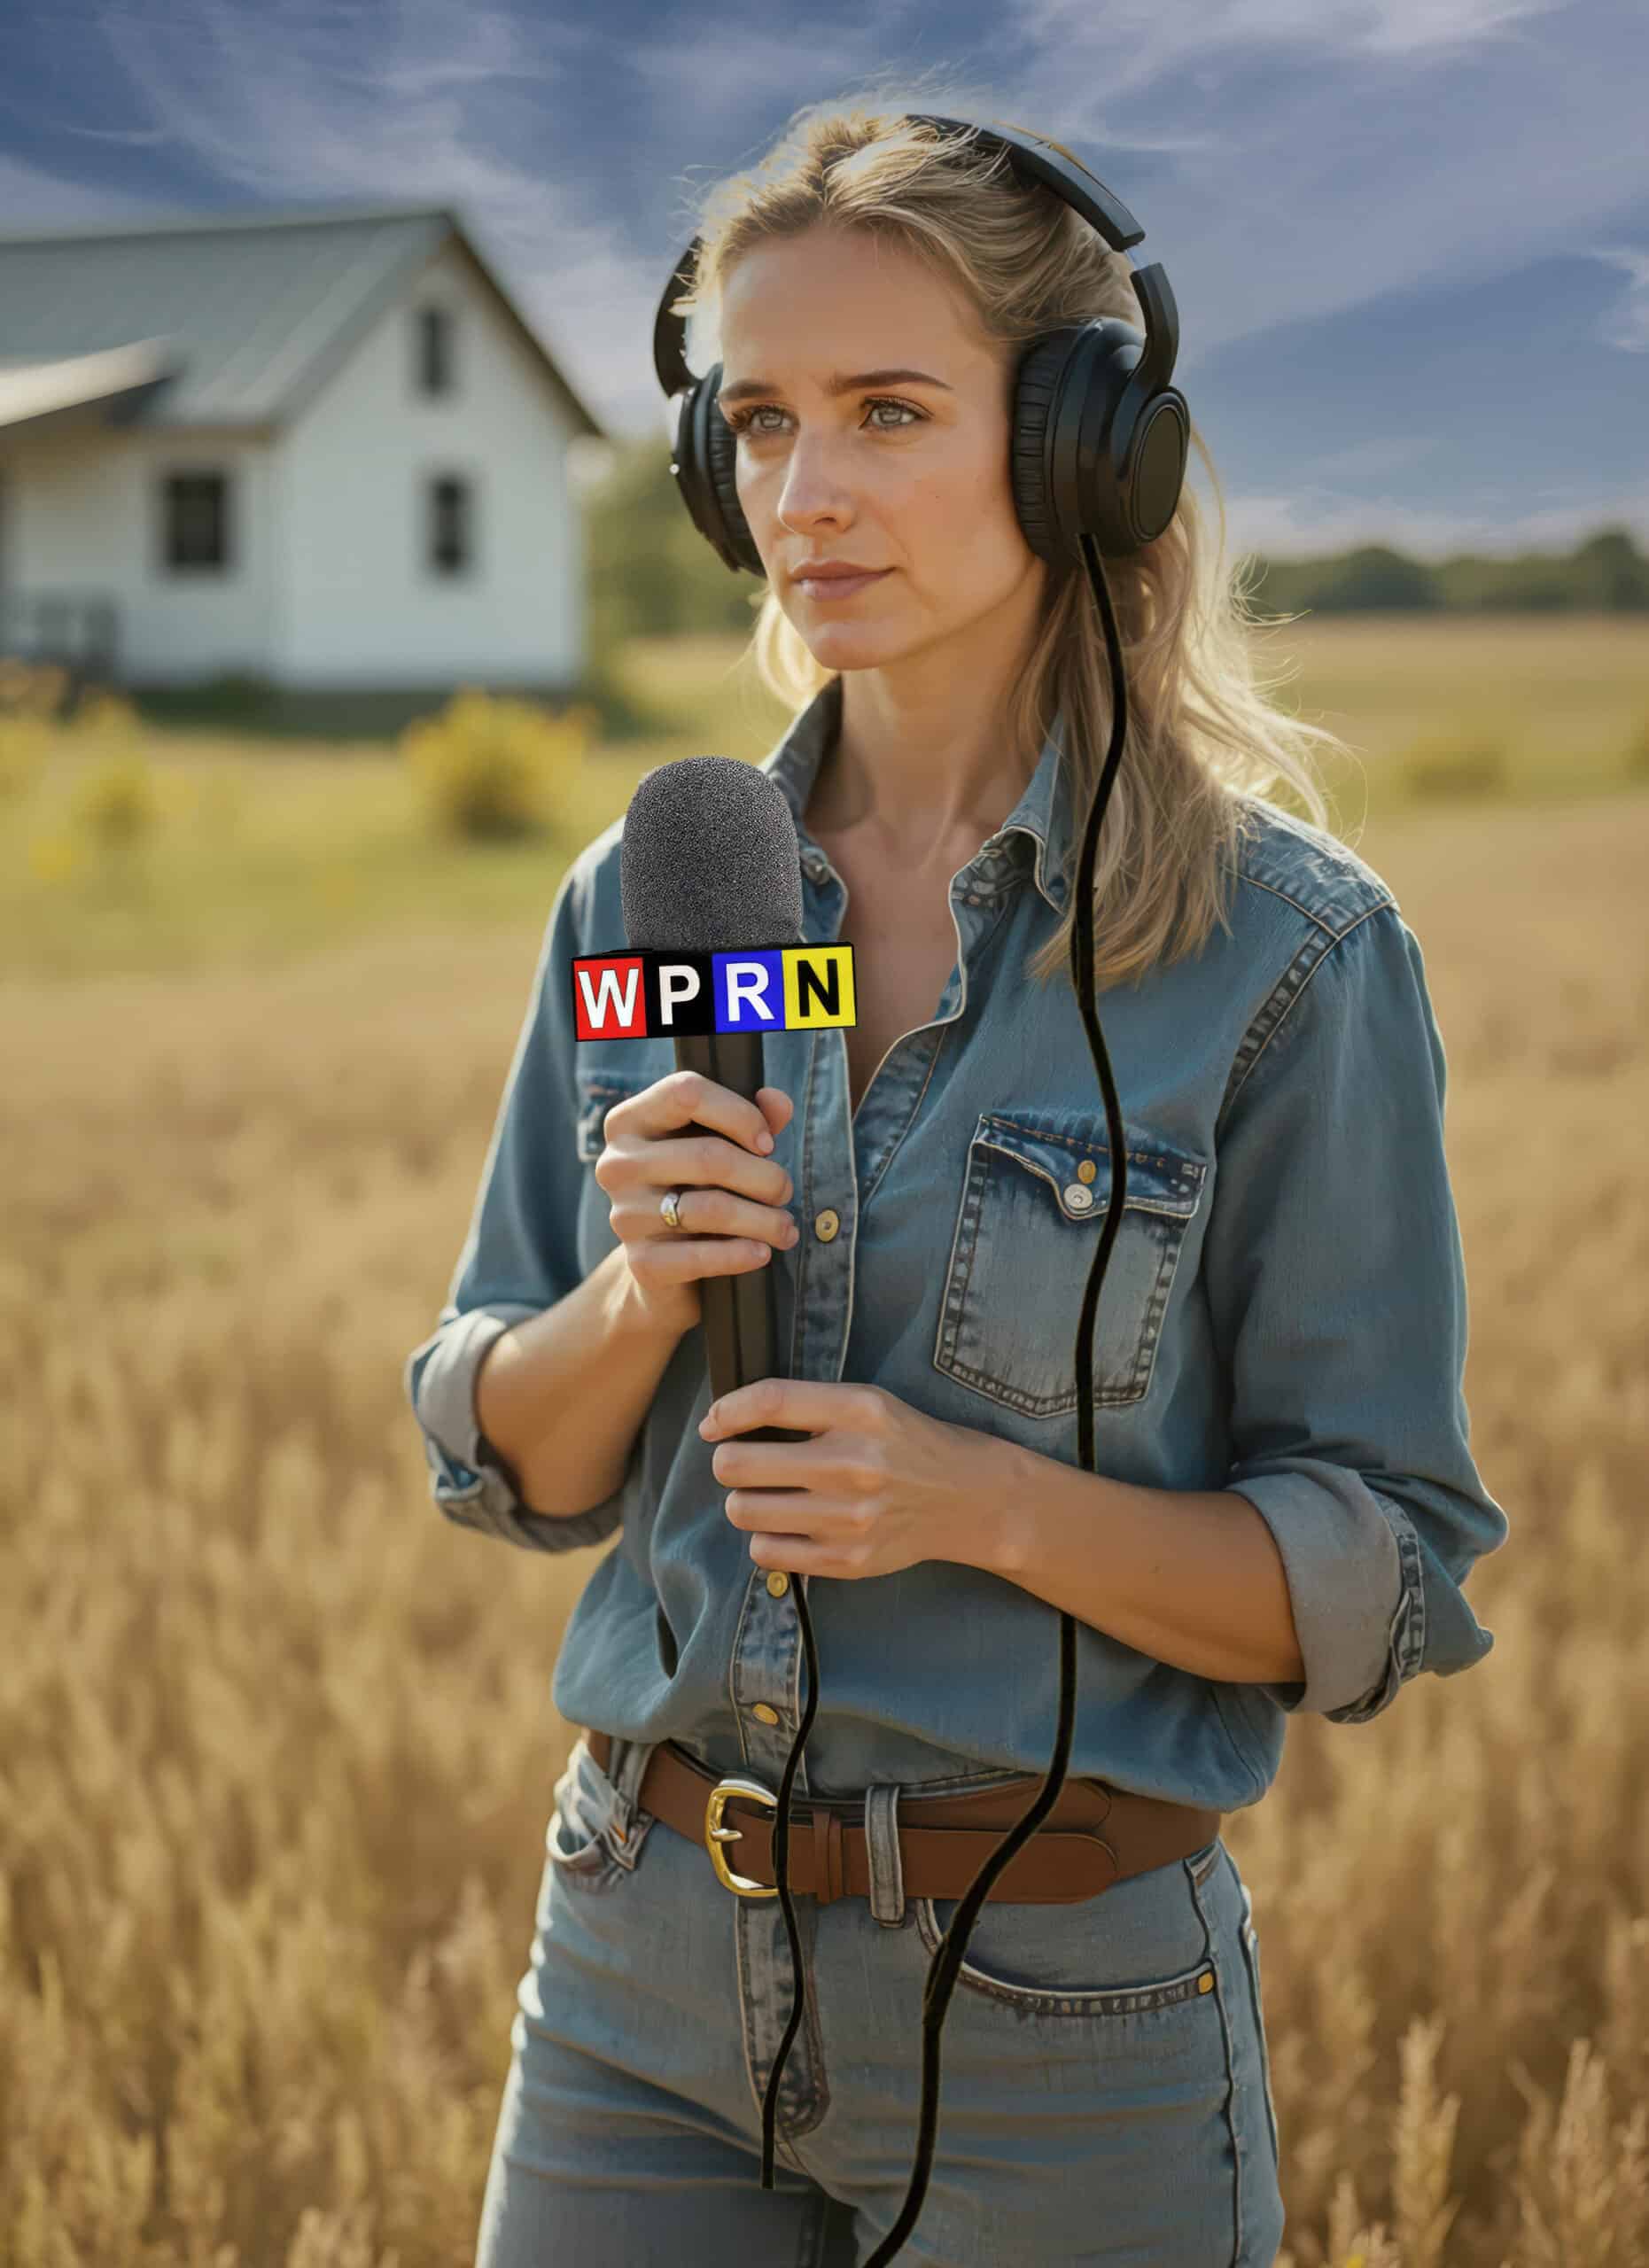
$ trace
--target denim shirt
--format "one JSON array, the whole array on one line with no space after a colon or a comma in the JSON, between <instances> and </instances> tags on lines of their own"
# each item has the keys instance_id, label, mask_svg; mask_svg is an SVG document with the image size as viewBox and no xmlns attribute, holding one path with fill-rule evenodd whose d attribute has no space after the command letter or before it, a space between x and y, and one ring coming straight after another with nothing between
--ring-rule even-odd
<instances>
[{"instance_id":1,"label":"denim shirt","mask_svg":"<svg viewBox=\"0 0 1649 2268\"><path fill-rule=\"evenodd\" d=\"M1101 1288L1094 1335L1094 1463L1097 1472L1153 1489L1233 1490L1258 1510L1279 1545L1306 1674L1302 1683L1206 1679L1077 1622L1078 1692L1070 1774L1222 1812L1258 1801L1277 1772L1288 1715L1364 1723L1422 1670L1450 1676L1478 1661L1493 1644L1463 1596L1471 1566L1505 1539L1508 1522L1474 1467L1462 1378L1468 1339L1463 1255L1444 1154L1444 1056L1417 942L1381 878L1331 835L1251 797L1230 930L1217 928L1201 953L1097 997L1128 1144L1126 1199ZM1046 1772L1059 1709L1058 1611L1010 1580L942 1557L874 1578L793 1578L776 1596L711 1468L715 1444L698 1436L711 1395L702 1331L686 1333L665 1369L618 1487L604 1502L567 1518L527 1509L477 1431L474 1377L485 1348L508 1326L559 1301L618 1242L594 1171L609 1107L675 1068L673 1040L573 1041L569 960L625 947L618 819L572 862L555 897L464 1245L436 1330L407 1358L406 1386L432 1467L432 1495L451 1520L517 1546L557 1552L620 1533L591 1572L564 1635L551 1697L567 1720L642 1744L672 1738L716 1771L747 1770L775 1790L807 1697L794 1583L806 1582L821 1679L797 1793L849 1794L890 1780L911 1790ZM765 1081L786 1091L795 1111L774 1155L792 1175L801 1239L766 1263L789 1376L874 1383L930 1414L1078 1465L1074 1345L1082 1298L1111 1187L1107 1121L1079 1007L1067 975L1039 985L1023 966L1056 926L1068 898L1082 819L1052 733L1029 785L1002 825L950 882L958 958L934 1014L885 1054L855 1112L839 1029L763 1035ZM841 878L802 822L813 776L840 724L840 677L799 713L763 765L797 819L807 943L837 939L848 898Z\"/></svg>"}]
</instances>

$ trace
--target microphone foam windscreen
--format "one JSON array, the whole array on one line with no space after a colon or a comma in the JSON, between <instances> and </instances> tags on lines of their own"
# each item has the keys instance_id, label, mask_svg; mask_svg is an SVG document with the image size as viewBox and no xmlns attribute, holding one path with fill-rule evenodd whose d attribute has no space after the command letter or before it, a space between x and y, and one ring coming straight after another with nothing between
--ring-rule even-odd
<instances>
[{"instance_id":1,"label":"microphone foam windscreen","mask_svg":"<svg viewBox=\"0 0 1649 2268\"><path fill-rule=\"evenodd\" d=\"M620 846L622 908L628 944L634 949L722 951L749 947L801 944L803 911L798 838L790 806L777 782L755 765L719 756L689 757L650 770L638 782L626 810Z\"/></svg>"}]
</instances>

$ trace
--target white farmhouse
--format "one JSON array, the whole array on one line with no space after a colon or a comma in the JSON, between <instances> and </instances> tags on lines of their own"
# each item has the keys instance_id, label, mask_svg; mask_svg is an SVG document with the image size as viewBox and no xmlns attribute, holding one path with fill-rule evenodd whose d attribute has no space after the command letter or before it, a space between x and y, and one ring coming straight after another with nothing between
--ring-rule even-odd
<instances>
[{"instance_id":1,"label":"white farmhouse","mask_svg":"<svg viewBox=\"0 0 1649 2268\"><path fill-rule=\"evenodd\" d=\"M106 683L169 689L242 672L299 693L456 687L570 689L586 668L586 578L577 466L607 438L447 207L353 207L0 236L0 654L68 660Z\"/></svg>"}]
</instances>

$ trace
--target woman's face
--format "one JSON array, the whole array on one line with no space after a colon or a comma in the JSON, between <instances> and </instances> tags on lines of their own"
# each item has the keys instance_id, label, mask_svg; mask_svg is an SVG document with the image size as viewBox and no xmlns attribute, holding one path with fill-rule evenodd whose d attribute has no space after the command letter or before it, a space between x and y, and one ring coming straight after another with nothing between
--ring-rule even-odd
<instances>
[{"instance_id":1,"label":"woman's face","mask_svg":"<svg viewBox=\"0 0 1649 2268\"><path fill-rule=\"evenodd\" d=\"M1008 471L1012 369L1003 350L976 335L965 306L914 256L862 236L817 228L801 237L761 244L738 260L723 291L719 409L738 430L735 466L738 497L775 596L818 661L828 669L883 668L921 655L926 664L953 650L961 674L976 674L982 644L1017 650L1035 619L1046 570L1017 526ZM793 573L805 560L836 558L884 571L880 579L832 600L814 595ZM925 374L867 383L861 374L897 369ZM839 393L831 385L838 374L856 381Z\"/></svg>"}]
</instances>

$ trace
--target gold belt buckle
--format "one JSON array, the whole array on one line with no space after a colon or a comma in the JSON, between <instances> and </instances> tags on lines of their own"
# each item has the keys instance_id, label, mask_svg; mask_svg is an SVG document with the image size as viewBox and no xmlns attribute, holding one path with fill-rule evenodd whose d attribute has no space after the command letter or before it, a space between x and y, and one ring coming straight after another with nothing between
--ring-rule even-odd
<instances>
[{"instance_id":1,"label":"gold belt buckle","mask_svg":"<svg viewBox=\"0 0 1649 2268\"><path fill-rule=\"evenodd\" d=\"M717 1876L724 1885L743 1897L770 1898L778 1896L778 1885L767 1885L730 1871L722 1846L725 1843L741 1838L743 1830L722 1823L726 1804L735 1794L765 1803L777 1811L778 1796L751 1778L733 1775L720 1780L709 1794L706 1804L704 1833L707 1846Z\"/></svg>"}]
</instances>

